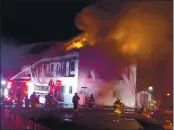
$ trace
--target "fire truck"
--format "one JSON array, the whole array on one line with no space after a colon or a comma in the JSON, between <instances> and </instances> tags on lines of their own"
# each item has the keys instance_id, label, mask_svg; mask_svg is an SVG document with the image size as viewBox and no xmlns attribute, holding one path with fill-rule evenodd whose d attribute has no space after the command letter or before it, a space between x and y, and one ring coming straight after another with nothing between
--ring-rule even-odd
<instances>
[{"instance_id":1,"label":"fire truck","mask_svg":"<svg viewBox=\"0 0 174 130\"><path fill-rule=\"evenodd\" d=\"M38 80L36 80L34 73L33 74L31 67L32 69L33 65L31 66L25 66L20 73L19 73L10 79L6 84L6 88L4 92L5 102L10 104L13 103L15 104L17 101L19 99L24 102L25 97L28 96L29 99L31 95L34 91L36 94L36 95L40 95L40 103L45 104L45 95L47 95L50 91L52 95L55 95L55 91L57 90L55 86L56 85L54 85L50 83L46 84L47 83L38 82ZM59 81L57 81L57 86L61 86L61 82Z\"/></svg>"}]
</instances>

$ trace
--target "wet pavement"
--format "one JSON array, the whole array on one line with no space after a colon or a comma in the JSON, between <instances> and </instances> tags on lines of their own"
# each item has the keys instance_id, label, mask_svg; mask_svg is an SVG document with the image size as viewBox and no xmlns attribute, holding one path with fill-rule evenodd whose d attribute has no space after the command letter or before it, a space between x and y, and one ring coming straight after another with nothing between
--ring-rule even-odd
<instances>
[{"instance_id":1,"label":"wet pavement","mask_svg":"<svg viewBox=\"0 0 174 130\"><path fill-rule=\"evenodd\" d=\"M61 103L57 105L58 106L52 109L63 108L68 108L71 109L69 108L73 109L73 105L71 104L67 104ZM97 109L103 109L109 111L113 111L113 108L111 107L99 106L95 106L92 108ZM125 111L125 113L135 113L135 110L132 108L126 108ZM5 105L5 107L14 108L17 106L15 105ZM40 103L39 108L44 108L44 106L45 105L41 104ZM85 108L86 110L87 106L79 106L79 108ZM25 105L20 106L23 107L25 107Z\"/></svg>"},{"instance_id":2,"label":"wet pavement","mask_svg":"<svg viewBox=\"0 0 174 130\"><path fill-rule=\"evenodd\" d=\"M84 126L88 126L88 128L93 129L103 129L108 128L118 130L122 129L125 130L129 128L130 130L133 129L135 130L139 128L139 123L134 119L133 115L126 114L121 116L121 118L119 122L116 121L116 115L110 111L102 109L98 109L98 108L91 110L83 108L80 108L78 111L74 112L73 109L69 108L65 109L65 108L54 109L50 111L46 111L42 108L34 109L29 108L29 109L22 108L15 109L13 109L15 112L23 116L28 118L33 119L47 126L48 127L52 127L52 126L56 127L56 124L60 124L61 122L70 121L74 123L75 124L79 124ZM52 123L47 123L51 120ZM98 128L101 127L101 123L102 124L102 128ZM58 123L53 123L56 122Z\"/></svg>"},{"instance_id":3,"label":"wet pavement","mask_svg":"<svg viewBox=\"0 0 174 130\"><path fill-rule=\"evenodd\" d=\"M64 122L68 121L77 124L81 123L80 124L85 126L92 127L89 129L100 129L107 128L105 129L124 130L129 129L129 130L133 129L135 130L139 128L139 123L134 119L140 118L135 112L130 109L131 110L126 111L124 115L121 115L121 117L120 122L116 122L116 115L113 113L111 108L106 108L96 107L91 110L85 107L81 106L80 106L78 111L74 112L72 108L74 106L70 105L58 105L58 107L56 108L51 109L50 111L46 111L44 107L42 106L39 108L34 109L32 108L27 108L21 107L17 108L10 106L5 106L8 108L12 110L16 113L27 118L36 120L37 121L42 124L46 125L48 127L53 127L54 125L54 128L59 127L56 125L62 123L60 122ZM150 119L149 121L154 122L154 119ZM102 128L99 128L100 124L102 124ZM97 126L98 128L94 127ZM51 123L48 122L52 121L51 122Z\"/></svg>"}]
</instances>

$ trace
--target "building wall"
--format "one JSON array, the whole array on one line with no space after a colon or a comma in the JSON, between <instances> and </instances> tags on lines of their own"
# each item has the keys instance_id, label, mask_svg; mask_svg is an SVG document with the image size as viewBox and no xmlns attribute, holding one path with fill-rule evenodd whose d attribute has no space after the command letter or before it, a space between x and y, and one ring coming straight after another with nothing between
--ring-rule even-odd
<instances>
[{"instance_id":1,"label":"building wall","mask_svg":"<svg viewBox=\"0 0 174 130\"><path fill-rule=\"evenodd\" d=\"M150 107L150 104L152 95L149 93L145 91L140 91L142 92L137 93L137 98L140 104L140 106L144 105L146 107Z\"/></svg>"},{"instance_id":2,"label":"building wall","mask_svg":"<svg viewBox=\"0 0 174 130\"><path fill-rule=\"evenodd\" d=\"M95 99L95 103L99 105L103 105L112 106L114 102L117 98L117 97L121 97L123 103L127 106L133 107L135 102L134 101L134 96L128 87L124 80L116 81L118 80L112 81L108 81L108 82L101 79L100 80L98 79L94 82L90 79L84 78L82 81L82 76L79 81L80 82L79 85L81 86L85 86L82 84L86 84L87 88L84 94L84 89L80 87L77 88L79 88L78 90L81 100L80 99L80 104L84 104L84 100L85 96L89 96L90 94L94 94Z\"/></svg>"},{"instance_id":3,"label":"building wall","mask_svg":"<svg viewBox=\"0 0 174 130\"><path fill-rule=\"evenodd\" d=\"M44 84L48 84L51 78L54 82L57 80L61 80L62 84L64 87L63 96L64 94L64 101L67 103L72 103L72 97L77 91L81 99L80 104L85 104L85 97L87 97L91 94L94 94L95 99L97 104L104 105L113 105L113 104L117 97L121 97L123 102L128 106L134 106L135 100L134 94L135 90L134 87L137 85L133 82L136 82L136 65L128 65L121 61L116 59L116 60L111 59L101 52L96 49L82 49L78 52L71 52L64 55L60 56L45 58L37 64L32 66L32 72L34 76L35 81L41 85ZM70 61L75 61L74 75L70 77ZM60 72L64 71L64 75L57 75L57 65L59 64ZM70 85L73 89L70 94ZM63 69L65 61L67 66ZM84 90L82 87L88 87Z\"/></svg>"},{"instance_id":4,"label":"building wall","mask_svg":"<svg viewBox=\"0 0 174 130\"><path fill-rule=\"evenodd\" d=\"M41 86L44 84L45 84L48 86L50 80L52 79L55 84L56 82L56 80L60 80L62 85L62 90L61 90L63 97L64 100L63 101L67 103L72 103L72 97L77 90L77 86L78 68L78 53L69 53L67 54L62 56L58 56L54 57L45 58L39 62L39 63L34 66L32 66L32 72L34 76L34 82ZM71 69L73 68L73 70ZM73 67L72 66L73 64Z\"/></svg>"},{"instance_id":5,"label":"building wall","mask_svg":"<svg viewBox=\"0 0 174 130\"><path fill-rule=\"evenodd\" d=\"M105 55L100 52L96 50L90 50L86 49L88 50L84 50L79 53L79 66L78 87L78 92L80 96L81 100L80 99L80 104L84 104L85 102L85 96L89 96L90 94L94 94L96 104L105 105L113 105L113 104L117 97L121 97L123 102L128 106L134 106L135 102L135 98L133 93L135 90L134 88L136 84L136 66L134 65L128 66L130 65L125 64L120 61L108 60L109 58L105 57ZM126 79L122 77L124 73L126 78ZM84 93L84 88L81 87L88 87L86 88ZM134 80L134 84L133 82L132 80Z\"/></svg>"}]
</instances>

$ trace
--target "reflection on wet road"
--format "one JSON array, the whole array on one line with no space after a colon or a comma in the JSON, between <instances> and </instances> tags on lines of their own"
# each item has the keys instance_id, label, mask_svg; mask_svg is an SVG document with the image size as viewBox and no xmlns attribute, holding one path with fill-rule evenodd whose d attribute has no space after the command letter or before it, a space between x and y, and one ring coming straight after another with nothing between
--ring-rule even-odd
<instances>
[{"instance_id":1,"label":"reflection on wet road","mask_svg":"<svg viewBox=\"0 0 174 130\"><path fill-rule=\"evenodd\" d=\"M78 124L80 121L80 123L91 127L98 126L101 124L103 124L102 128L107 128L107 130L109 126L113 128L114 126L121 129L128 127L132 129L139 127L139 125L137 121L134 120L137 118L139 118L137 114L136 113L128 112L121 116L120 122L116 122L116 116L113 112L112 114L112 110L97 108L92 109L94 110L90 110L86 108L81 108L76 112L73 111L72 106L64 105L65 106L60 106L57 108L55 108L50 111L45 111L45 109L43 107L34 109L30 108L26 109L27 108L20 108L14 109L16 108L12 107L15 112L20 114L21 115L25 116L23 117L33 118L38 120L42 118L45 118L50 117L55 119L53 120L69 121L73 121L73 122ZM149 119L153 121L156 120L156 122L159 122L157 119L163 119L164 117L164 116L162 117L157 116L157 118L151 119ZM168 119L170 120L171 116L173 119L173 113L172 115L170 114L169 116L165 116L166 120ZM160 122L162 124L165 122Z\"/></svg>"}]
</instances>

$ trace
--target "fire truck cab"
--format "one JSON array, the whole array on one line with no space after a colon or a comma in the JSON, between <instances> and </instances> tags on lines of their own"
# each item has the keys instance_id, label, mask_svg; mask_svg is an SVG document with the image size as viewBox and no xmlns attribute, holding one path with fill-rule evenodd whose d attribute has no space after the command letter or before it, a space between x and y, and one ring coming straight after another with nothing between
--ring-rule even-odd
<instances>
[{"instance_id":1,"label":"fire truck cab","mask_svg":"<svg viewBox=\"0 0 174 130\"><path fill-rule=\"evenodd\" d=\"M5 96L6 102L13 103L15 103L17 100L18 99L22 101L24 101L24 100L27 95L29 99L31 95L34 91L36 94L36 95L40 95L40 103L45 103L45 96L50 90L48 85L46 84L38 84L35 80L32 73L31 72L30 68L28 66L28 69L25 69L23 70L8 81L6 85Z\"/></svg>"}]
</instances>

